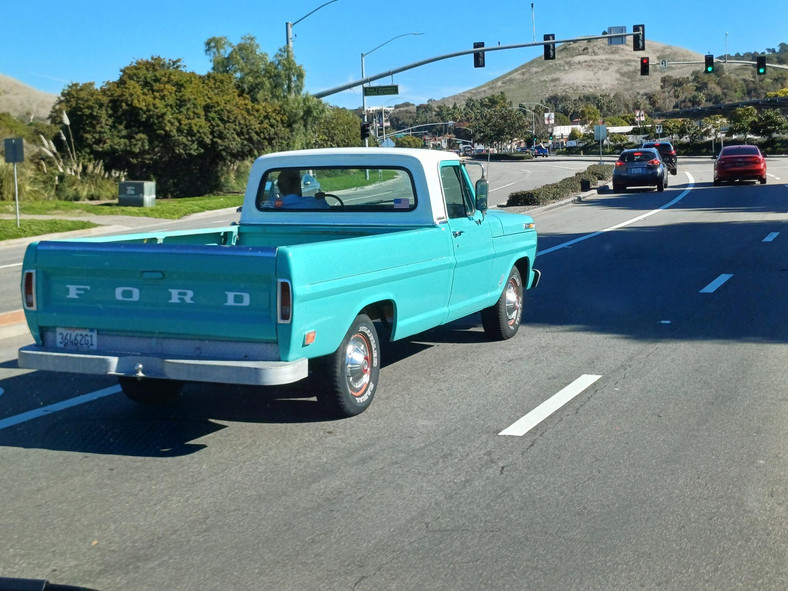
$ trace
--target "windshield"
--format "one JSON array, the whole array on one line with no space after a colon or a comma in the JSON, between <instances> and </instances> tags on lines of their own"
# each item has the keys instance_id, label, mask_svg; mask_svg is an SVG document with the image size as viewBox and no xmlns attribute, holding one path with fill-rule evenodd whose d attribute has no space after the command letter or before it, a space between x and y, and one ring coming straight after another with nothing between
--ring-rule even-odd
<instances>
[{"instance_id":1,"label":"windshield","mask_svg":"<svg viewBox=\"0 0 788 591\"><path fill-rule=\"evenodd\" d=\"M258 189L256 204L259 211L376 211L410 211L416 207L416 195L412 178L407 170L398 168L367 168L334 167L328 168L297 169L293 168L271 169L265 173Z\"/></svg>"}]
</instances>

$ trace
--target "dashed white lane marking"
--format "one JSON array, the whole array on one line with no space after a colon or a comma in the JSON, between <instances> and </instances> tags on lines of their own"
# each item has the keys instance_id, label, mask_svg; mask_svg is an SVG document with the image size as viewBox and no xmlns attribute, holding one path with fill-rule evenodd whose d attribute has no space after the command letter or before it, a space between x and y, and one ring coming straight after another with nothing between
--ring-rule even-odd
<instances>
[{"instance_id":1,"label":"dashed white lane marking","mask_svg":"<svg viewBox=\"0 0 788 591\"><path fill-rule=\"evenodd\" d=\"M779 234L781 233L777 232L772 232L766 236L763 240L763 242L771 242L776 239Z\"/></svg>"},{"instance_id":2,"label":"dashed white lane marking","mask_svg":"<svg viewBox=\"0 0 788 591\"><path fill-rule=\"evenodd\" d=\"M701 290L700 289L700 293L712 293L716 290L733 276L732 274L722 274Z\"/></svg>"},{"instance_id":3,"label":"dashed white lane marking","mask_svg":"<svg viewBox=\"0 0 788 591\"><path fill-rule=\"evenodd\" d=\"M664 210L674 205L680 201L691 192L694 186L694 178L690 173L685 171L684 174L686 174L689 180L689 185L679 196L659 208L605 229L588 234L544 250L538 252L536 256L542 256L560 249L568 247L580 242L600 235L632 224L647 218Z\"/></svg>"},{"instance_id":4,"label":"dashed white lane marking","mask_svg":"<svg viewBox=\"0 0 788 591\"><path fill-rule=\"evenodd\" d=\"M26 412L0 420L0 430L4 429L57 412L106 397L120 392L120 386L116 385L56 403L30 411Z\"/></svg>"},{"instance_id":5,"label":"dashed white lane marking","mask_svg":"<svg viewBox=\"0 0 788 591\"><path fill-rule=\"evenodd\" d=\"M584 374L573 382L544 402L507 428L499 433L499 435L522 436L563 406L603 376L599 375Z\"/></svg>"},{"instance_id":6,"label":"dashed white lane marking","mask_svg":"<svg viewBox=\"0 0 788 591\"><path fill-rule=\"evenodd\" d=\"M20 262L20 263L9 264L5 265L0 265L0 269L4 269L16 267L21 267L23 263Z\"/></svg>"}]
</instances>

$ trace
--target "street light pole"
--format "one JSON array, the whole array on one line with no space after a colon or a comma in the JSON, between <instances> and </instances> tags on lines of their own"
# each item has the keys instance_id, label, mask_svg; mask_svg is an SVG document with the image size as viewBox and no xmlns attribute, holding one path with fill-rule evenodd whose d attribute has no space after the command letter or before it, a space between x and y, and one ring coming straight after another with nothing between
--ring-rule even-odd
<instances>
[{"instance_id":1,"label":"street light pole","mask_svg":"<svg viewBox=\"0 0 788 591\"><path fill-rule=\"evenodd\" d=\"M288 48L288 52L292 54L292 28L297 24L315 12L327 5L337 1L338 0L329 0L294 22L286 22L286 44Z\"/></svg>"},{"instance_id":2,"label":"street light pole","mask_svg":"<svg viewBox=\"0 0 788 591\"><path fill-rule=\"evenodd\" d=\"M392 41L405 36L414 35L422 35L422 33L416 32L406 33L395 36L369 51L365 53L361 52L361 78L362 80L366 78L365 69L365 56L368 55ZM367 85L363 83L362 86L362 100L363 120L364 124L368 122L367 114L366 95L364 90ZM365 147L368 147L368 138L364 138ZM385 125L385 114L384 116L384 127ZM384 133L385 135L385 128Z\"/></svg>"}]
</instances>

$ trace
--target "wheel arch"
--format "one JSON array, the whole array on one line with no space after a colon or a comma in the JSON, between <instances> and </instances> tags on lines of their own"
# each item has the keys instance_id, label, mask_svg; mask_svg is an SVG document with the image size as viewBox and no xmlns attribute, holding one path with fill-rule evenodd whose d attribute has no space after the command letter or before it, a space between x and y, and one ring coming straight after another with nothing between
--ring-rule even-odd
<instances>
[{"instance_id":1,"label":"wheel arch","mask_svg":"<svg viewBox=\"0 0 788 591\"><path fill-rule=\"evenodd\" d=\"M531 275L530 277L531 264L530 260L527 256L516 260L513 266L517 267L523 281L524 285L524 290L531 288Z\"/></svg>"}]
</instances>

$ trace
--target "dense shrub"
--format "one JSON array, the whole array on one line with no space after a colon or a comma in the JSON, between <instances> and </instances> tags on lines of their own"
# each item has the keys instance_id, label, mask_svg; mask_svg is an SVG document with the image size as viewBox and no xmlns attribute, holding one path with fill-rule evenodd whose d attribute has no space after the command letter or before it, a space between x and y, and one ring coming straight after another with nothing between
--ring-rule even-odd
<instances>
[{"instance_id":1,"label":"dense shrub","mask_svg":"<svg viewBox=\"0 0 788 591\"><path fill-rule=\"evenodd\" d=\"M543 205L564 199L582 191L583 180L587 182L591 188L595 188L599 181L612 179L613 165L595 164L588 167L585 171L577 173L571 177L563 179L559 182L528 190L515 192L510 194L507 201L507 206L534 206Z\"/></svg>"}]
</instances>

